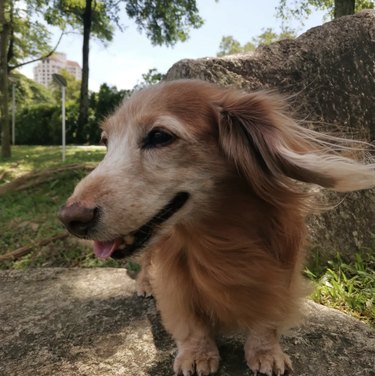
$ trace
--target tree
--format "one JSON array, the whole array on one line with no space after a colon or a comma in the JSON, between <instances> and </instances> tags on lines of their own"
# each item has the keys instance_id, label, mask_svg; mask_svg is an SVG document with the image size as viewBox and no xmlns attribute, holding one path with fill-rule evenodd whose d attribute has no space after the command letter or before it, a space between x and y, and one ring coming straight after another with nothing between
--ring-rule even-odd
<instances>
[{"instance_id":1,"label":"tree","mask_svg":"<svg viewBox=\"0 0 375 376\"><path fill-rule=\"evenodd\" d=\"M334 18L337 18L342 16L354 14L355 12L355 0L334 0Z\"/></svg>"},{"instance_id":2,"label":"tree","mask_svg":"<svg viewBox=\"0 0 375 376\"><path fill-rule=\"evenodd\" d=\"M364 9L374 9L374 0L302 0L293 2L291 7L288 0L279 0L279 4L277 8L277 17L285 21L286 21L292 18L299 20L303 25L303 21L312 13L313 9L318 9L326 11L329 18L335 18L356 13Z\"/></svg>"},{"instance_id":3,"label":"tree","mask_svg":"<svg viewBox=\"0 0 375 376\"><path fill-rule=\"evenodd\" d=\"M165 74L164 74L160 72L155 68L150 68L147 73L143 74L142 73L142 78L146 86L147 85L153 85L158 83L165 78Z\"/></svg>"},{"instance_id":4,"label":"tree","mask_svg":"<svg viewBox=\"0 0 375 376\"><path fill-rule=\"evenodd\" d=\"M100 139L100 133L101 131L99 126L104 120L108 116L120 105L123 100L131 95L132 91L130 90L119 90L114 86L109 86L105 83L100 86L99 92L90 94L90 114L88 124L85 126L84 131L85 141L94 144L98 143Z\"/></svg>"},{"instance_id":5,"label":"tree","mask_svg":"<svg viewBox=\"0 0 375 376\"><path fill-rule=\"evenodd\" d=\"M125 98L128 98L131 94L131 90L119 90L114 86L109 86L105 83L100 86L98 93L92 93L90 99L90 107L95 109L95 117L98 122L101 122L117 108Z\"/></svg>"},{"instance_id":6,"label":"tree","mask_svg":"<svg viewBox=\"0 0 375 376\"><path fill-rule=\"evenodd\" d=\"M41 59L47 57L53 53L55 49L51 49L49 45L49 38L50 34L45 25L38 20L43 16L46 6L46 0L0 0L0 89L0 109L1 141L1 153L2 157L7 158L11 156L9 120L8 101L8 82L9 74L17 68L21 66Z\"/></svg>"},{"instance_id":7,"label":"tree","mask_svg":"<svg viewBox=\"0 0 375 376\"><path fill-rule=\"evenodd\" d=\"M142 0L123 0L126 12L130 19L134 19L140 32L144 31L146 35L151 41L153 45L162 45L173 46L179 41L187 41L190 28L200 28L203 24L203 19L199 16L199 12L196 4L196 0L156 0L152 1Z\"/></svg>"},{"instance_id":8,"label":"tree","mask_svg":"<svg viewBox=\"0 0 375 376\"><path fill-rule=\"evenodd\" d=\"M241 53L247 52L255 50L256 46L251 42L246 43L244 46L241 46L240 42L233 38L233 36L223 36L219 46L219 51L217 54L219 57L232 54Z\"/></svg>"},{"instance_id":9,"label":"tree","mask_svg":"<svg viewBox=\"0 0 375 376\"><path fill-rule=\"evenodd\" d=\"M54 0L54 6L49 11L52 21L56 19L56 9L58 9L65 21L64 25L68 24L74 27L79 25L83 34L82 57L82 77L79 115L77 125L77 138L78 142L84 142L83 130L88 121L89 98L88 91L89 67L89 46L92 34L104 41L111 41L114 24L122 30L119 17L123 5L129 18L135 21L140 32L144 31L154 45L160 45L165 44L171 46L178 41L186 41L190 27L196 28L202 25L203 21L199 16L195 0L109 0L103 1L83 0Z\"/></svg>"},{"instance_id":10,"label":"tree","mask_svg":"<svg viewBox=\"0 0 375 376\"><path fill-rule=\"evenodd\" d=\"M263 45L267 45L280 40L287 39L292 39L296 37L293 31L289 29L285 29L279 34L275 33L272 28L267 28L258 36L253 38L248 42L242 46L240 43L231 36L223 36L219 47L219 51L216 56L223 56L231 54L242 53L251 51L255 50L258 46Z\"/></svg>"},{"instance_id":11,"label":"tree","mask_svg":"<svg viewBox=\"0 0 375 376\"><path fill-rule=\"evenodd\" d=\"M64 77L67 83L65 98L67 104L70 102L78 103L80 95L80 91L81 81L77 80L71 73L64 69L63 69L58 73ZM52 87L53 95L54 99L56 103L61 103L61 87L54 82L50 82L50 87Z\"/></svg>"},{"instance_id":12,"label":"tree","mask_svg":"<svg viewBox=\"0 0 375 376\"><path fill-rule=\"evenodd\" d=\"M89 73L89 48L90 36L92 28L93 0L86 0L85 5L84 12L82 13L83 29L83 35L82 58L82 75L80 96L80 100L79 115L77 125L77 141L82 143L83 139L83 129L84 125L88 122L88 117L89 99L88 95Z\"/></svg>"},{"instance_id":13,"label":"tree","mask_svg":"<svg viewBox=\"0 0 375 376\"><path fill-rule=\"evenodd\" d=\"M44 86L16 71L11 74L17 81L15 91L15 95L17 104L17 111L23 107L27 107L41 103L49 104L51 105L56 103L56 100L51 92L48 88Z\"/></svg>"},{"instance_id":14,"label":"tree","mask_svg":"<svg viewBox=\"0 0 375 376\"><path fill-rule=\"evenodd\" d=\"M267 29L263 29L263 31L259 36L252 38L252 42L257 46L264 45L268 45L277 41L288 39L292 39L296 38L296 33L292 30L287 28L283 28L283 30L278 34L271 28L265 28Z\"/></svg>"},{"instance_id":15,"label":"tree","mask_svg":"<svg viewBox=\"0 0 375 376\"><path fill-rule=\"evenodd\" d=\"M142 81L139 82L133 87L132 92L140 90L145 87L159 83L160 81L164 79L165 75L157 70L156 68L150 68L147 73L142 74Z\"/></svg>"},{"instance_id":16,"label":"tree","mask_svg":"<svg viewBox=\"0 0 375 376\"><path fill-rule=\"evenodd\" d=\"M9 1L1 0L0 3L0 114L1 136L2 147L1 152L2 157L10 157L11 154L10 145L9 112L8 111L8 58L7 58L9 39L11 30L9 9L10 11L10 6Z\"/></svg>"},{"instance_id":17,"label":"tree","mask_svg":"<svg viewBox=\"0 0 375 376\"><path fill-rule=\"evenodd\" d=\"M111 7L113 7L112 0L104 2L91 0L55 0L52 7L49 8L46 14L47 21L64 29L68 24L74 29L80 26L83 37L82 50L82 75L79 104L79 112L76 132L77 142L81 143L84 142L84 126L88 123L89 111L89 92L88 88L89 80L89 61L90 39L92 35L105 42L112 40L114 30L111 21L118 23L118 14L111 12Z\"/></svg>"}]
</instances>

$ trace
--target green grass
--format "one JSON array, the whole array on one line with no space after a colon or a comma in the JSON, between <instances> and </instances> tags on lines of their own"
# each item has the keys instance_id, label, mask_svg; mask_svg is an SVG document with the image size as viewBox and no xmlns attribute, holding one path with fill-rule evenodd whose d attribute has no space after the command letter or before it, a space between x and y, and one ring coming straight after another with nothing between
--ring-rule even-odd
<instances>
[{"instance_id":1,"label":"green grass","mask_svg":"<svg viewBox=\"0 0 375 376\"><path fill-rule=\"evenodd\" d=\"M343 260L339 254L332 260L328 261L325 265L321 265L316 264L311 268L307 268L305 271L306 276L315 283L315 289L311 296L314 301L318 303L338 309L366 322L375 328L375 255L371 252L363 252L353 254L354 260Z\"/></svg>"},{"instance_id":2,"label":"green grass","mask_svg":"<svg viewBox=\"0 0 375 376\"><path fill-rule=\"evenodd\" d=\"M12 157L9 159L0 159L0 184L5 183L28 172L44 169L67 165L68 164L90 162L99 162L103 157L105 152L105 148L101 146L67 146L66 151L66 158L65 162L62 162L62 151L60 146L14 146L12 149Z\"/></svg>"},{"instance_id":3,"label":"green grass","mask_svg":"<svg viewBox=\"0 0 375 376\"><path fill-rule=\"evenodd\" d=\"M0 196L0 227L1 231L0 242L0 254L4 254L15 250L21 247L35 244L39 241L57 235L65 230L58 220L56 215L59 208L71 194L75 185L87 174L87 170L77 170L62 172L53 179L37 186L17 192L11 192ZM61 162L61 148L49 146L17 146L12 149L13 154L11 160L0 160L0 184L8 182L28 172L57 167L82 162L98 162L104 157L104 147L85 147L71 146L67 148L65 162ZM55 266L68 267L120 266L121 264L113 260L101 261L94 257L90 244L71 237L63 240L54 242L42 247L34 249L31 253L18 260L1 262L0 269Z\"/></svg>"},{"instance_id":4,"label":"green grass","mask_svg":"<svg viewBox=\"0 0 375 376\"><path fill-rule=\"evenodd\" d=\"M14 250L23 246L27 246L65 231L56 216L58 209L65 201L81 178L87 174L87 170L78 170L62 172L52 180L28 189L17 192L10 192L0 197L0 255ZM375 326L375 255L369 251L355 254L355 261L343 260L339 255L328 263L317 256L310 262L305 274L310 279L315 282L316 288L311 298L317 302L341 310ZM101 261L94 257L90 242L80 241L73 237L54 242L42 247L37 247L29 254L15 261L0 262L0 269L17 269L35 267L93 267L106 266L117 267L126 266L131 272L139 271L139 265L131 261L120 262L112 260ZM12 149L13 155L10 160L0 160L0 184L8 182L25 173L76 163L91 162L98 162L104 157L104 147L67 147L66 162L61 161L61 147L28 146L17 146Z\"/></svg>"}]
</instances>

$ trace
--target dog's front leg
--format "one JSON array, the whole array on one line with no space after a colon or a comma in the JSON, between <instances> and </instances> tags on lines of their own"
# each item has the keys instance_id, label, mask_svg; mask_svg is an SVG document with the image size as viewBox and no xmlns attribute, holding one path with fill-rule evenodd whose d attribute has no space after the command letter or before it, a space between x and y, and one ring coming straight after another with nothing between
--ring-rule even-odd
<instances>
[{"instance_id":1,"label":"dog's front leg","mask_svg":"<svg viewBox=\"0 0 375 376\"><path fill-rule=\"evenodd\" d=\"M151 272L152 266L152 250L150 249L143 254L141 261L141 270L138 275L136 281L136 288L138 296L148 297L152 296Z\"/></svg>"},{"instance_id":2,"label":"dog's front leg","mask_svg":"<svg viewBox=\"0 0 375 376\"><path fill-rule=\"evenodd\" d=\"M193 375L195 371L198 376L209 375L216 372L219 366L219 359L220 359L217 347L210 335L203 330L199 330L195 329L189 336L183 339L176 340L178 351L174 364L174 370L177 376L182 373L184 376Z\"/></svg>"},{"instance_id":3,"label":"dog's front leg","mask_svg":"<svg viewBox=\"0 0 375 376\"><path fill-rule=\"evenodd\" d=\"M188 376L196 374L200 376L209 375L216 372L219 366L219 353L213 338L212 330L208 324L198 316L193 308L189 299L183 297L181 293L183 289L171 284L163 284L163 289L159 290L160 286L156 284L159 288L155 290L155 296L164 326L173 337L177 345L178 351L174 363L174 370L177 375L181 375ZM165 281L165 279L160 279L156 281Z\"/></svg>"},{"instance_id":4,"label":"dog's front leg","mask_svg":"<svg viewBox=\"0 0 375 376\"><path fill-rule=\"evenodd\" d=\"M247 363L250 369L256 374L259 372L268 376L272 376L274 374L283 376L286 370L292 370L292 364L290 358L282 350L280 346L277 331L269 328L259 328L250 331L245 346L245 355Z\"/></svg>"}]
</instances>

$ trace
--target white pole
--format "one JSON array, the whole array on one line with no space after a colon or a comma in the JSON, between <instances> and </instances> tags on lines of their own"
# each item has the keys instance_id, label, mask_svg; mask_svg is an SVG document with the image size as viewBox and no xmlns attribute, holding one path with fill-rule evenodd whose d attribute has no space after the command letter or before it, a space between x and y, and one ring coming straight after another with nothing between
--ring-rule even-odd
<instances>
[{"instance_id":1,"label":"white pole","mask_svg":"<svg viewBox=\"0 0 375 376\"><path fill-rule=\"evenodd\" d=\"M62 161L65 161L65 157L66 139L65 120L65 88L66 87L62 86Z\"/></svg>"},{"instance_id":2,"label":"white pole","mask_svg":"<svg viewBox=\"0 0 375 376\"><path fill-rule=\"evenodd\" d=\"M12 85L12 144L15 145L15 113L16 109L15 94L15 82L13 82Z\"/></svg>"}]
</instances>

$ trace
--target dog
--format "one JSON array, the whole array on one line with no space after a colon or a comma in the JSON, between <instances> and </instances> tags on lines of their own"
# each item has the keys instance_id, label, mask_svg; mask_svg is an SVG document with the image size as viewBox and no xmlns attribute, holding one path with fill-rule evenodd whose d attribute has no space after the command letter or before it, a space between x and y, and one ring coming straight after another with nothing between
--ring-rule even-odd
<instances>
[{"instance_id":1,"label":"dog","mask_svg":"<svg viewBox=\"0 0 375 376\"><path fill-rule=\"evenodd\" d=\"M103 161L77 185L72 195L60 210L59 218L73 235L94 240L95 256L120 258L145 249L142 270L138 279L138 293L154 296L165 327L175 340L178 350L173 366L175 374L192 375L210 375L218 370L220 356L213 337L219 331L244 331L247 336L244 348L247 364L254 373L282 375L292 368L291 360L282 350L279 343L280 334L294 322L304 291L301 274L306 233L305 218L313 206L315 191L306 188L317 185L334 191L345 192L369 188L375 185L374 165L365 165L343 156L340 150L345 142L302 127L286 114L285 103L277 96L262 92L248 93L230 88L223 88L198 80L180 80L162 83L143 89L124 102L102 125L102 142L108 149Z\"/></svg>"}]
</instances>

